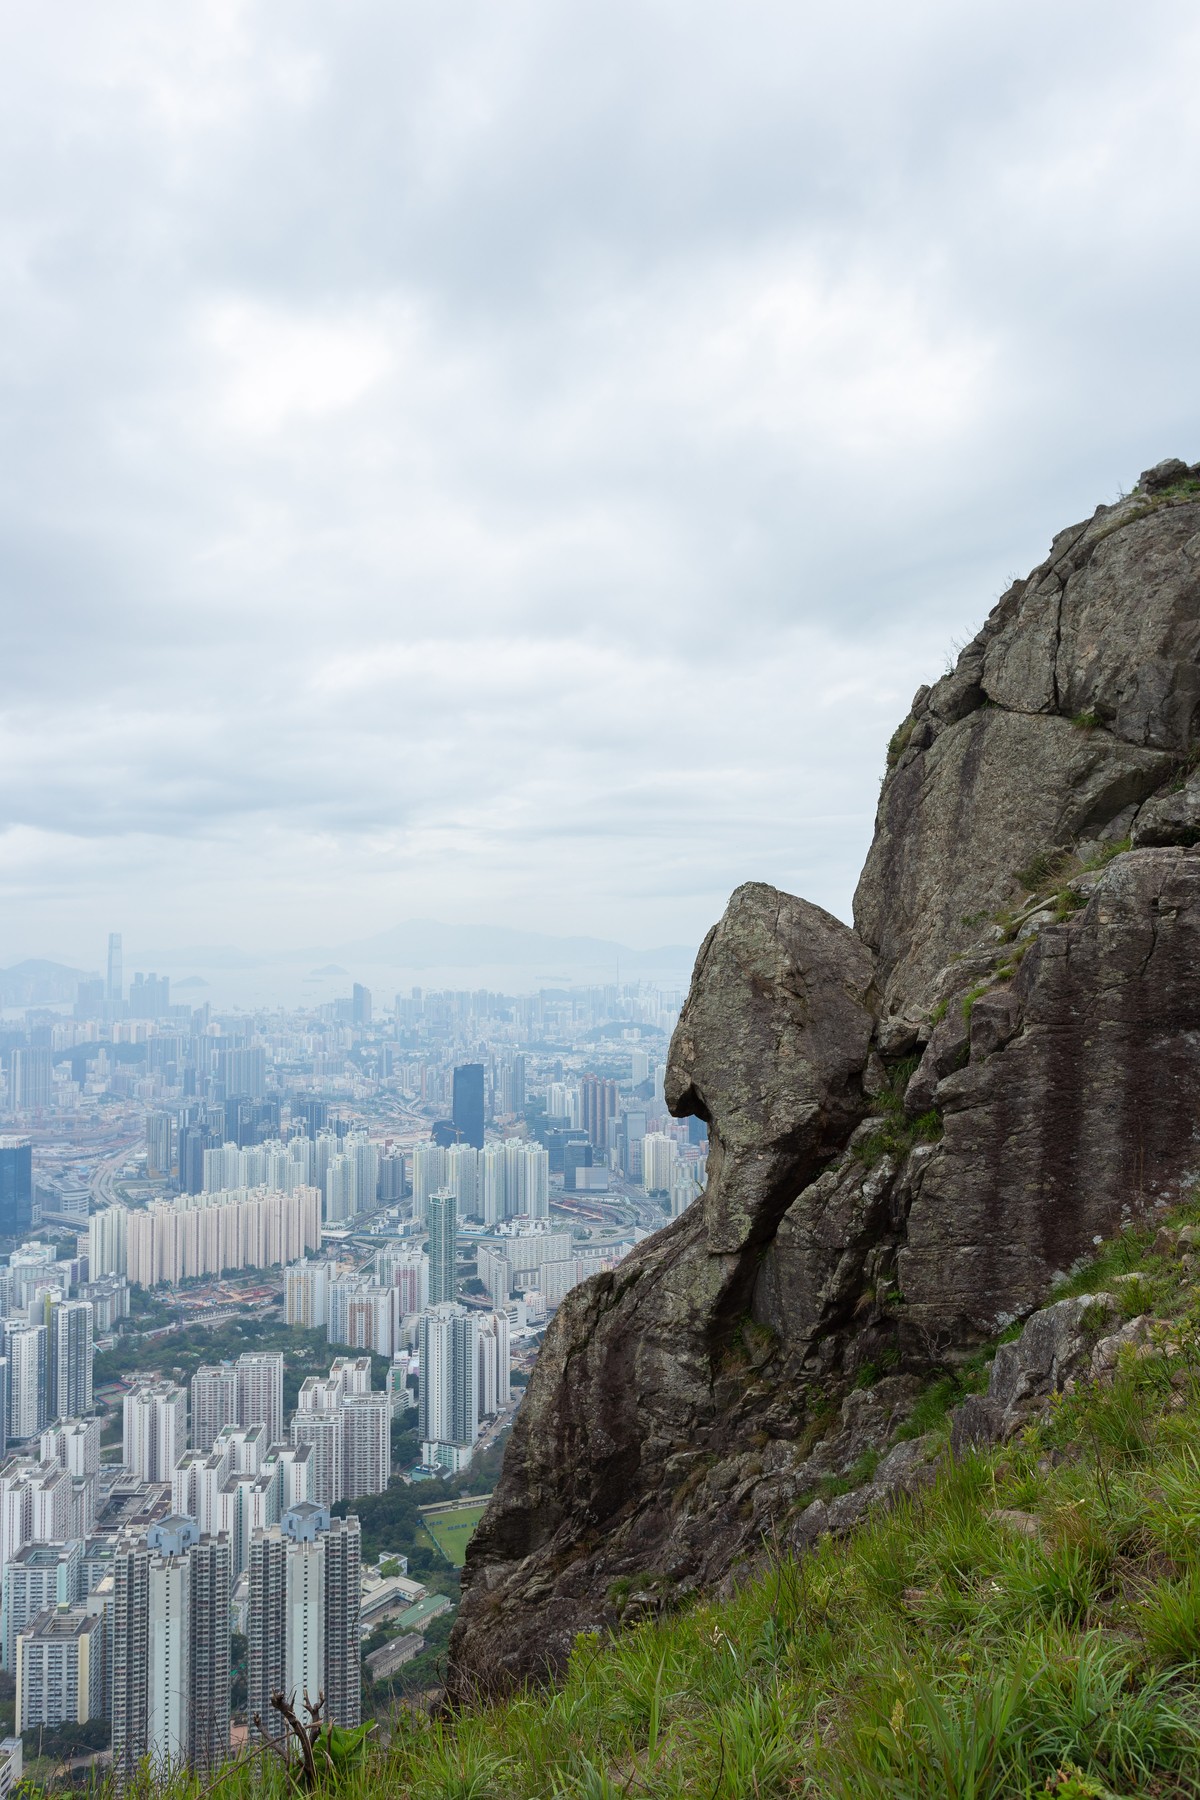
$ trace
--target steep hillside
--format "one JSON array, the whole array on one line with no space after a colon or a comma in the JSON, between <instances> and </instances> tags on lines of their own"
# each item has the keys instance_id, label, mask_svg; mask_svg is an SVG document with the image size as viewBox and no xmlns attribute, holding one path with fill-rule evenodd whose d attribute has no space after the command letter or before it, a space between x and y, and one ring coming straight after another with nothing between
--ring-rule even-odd
<instances>
[{"instance_id":1,"label":"steep hillside","mask_svg":"<svg viewBox=\"0 0 1200 1800\"><path fill-rule=\"evenodd\" d=\"M957 1366L1010 1322L1028 1315L1101 1236L1179 1199L1200 1172L1191 1123L1200 1094L1200 690L1200 468L1173 461L1145 474L1130 497L1057 536L1048 559L1003 597L950 676L920 691L893 741L852 930L814 906L758 884L740 889L702 948L670 1055L666 1092L672 1111L707 1119L712 1149L704 1198L611 1274L592 1279L559 1309L522 1410L493 1502L467 1557L465 1598L453 1641L452 1692L472 1696L565 1668L577 1632L616 1624L623 1595L708 1591L767 1540L798 1549L812 1532L798 1501L881 1456L935 1368Z\"/></svg>"},{"instance_id":2,"label":"steep hillside","mask_svg":"<svg viewBox=\"0 0 1200 1800\"><path fill-rule=\"evenodd\" d=\"M1127 1232L1018 1334L922 1390L907 1423L850 1477L818 1480L779 1517L776 1538L724 1597L687 1601L661 1584L617 1583L611 1601L627 1626L611 1638L580 1637L557 1690L543 1688L439 1718L410 1713L335 1784L344 1800L384 1793L420 1800L779 1800L1028 1800L1051 1793L1063 1800L1165 1800L1200 1793L1200 1203L1190 1202L1167 1229ZM290 1792L279 1764L227 1769L217 1778L224 1795ZM160 1800L200 1800L210 1789L181 1777ZM802 1527L811 1547L798 1559L779 1545Z\"/></svg>"}]
</instances>

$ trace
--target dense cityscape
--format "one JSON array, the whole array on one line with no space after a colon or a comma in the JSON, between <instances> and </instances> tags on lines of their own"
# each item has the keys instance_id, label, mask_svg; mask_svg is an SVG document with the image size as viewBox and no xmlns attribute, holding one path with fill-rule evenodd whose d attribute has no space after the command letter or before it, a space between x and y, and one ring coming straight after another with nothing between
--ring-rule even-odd
<instances>
[{"instance_id":1,"label":"dense cityscape","mask_svg":"<svg viewBox=\"0 0 1200 1800\"><path fill-rule=\"evenodd\" d=\"M691 1204L704 1183L705 1128L665 1112L664 1055L682 995L642 983L515 994L411 989L380 1005L364 986L307 1012L221 1013L173 1000L167 976L124 972L121 935L111 934L104 973L74 981L74 999L8 1009L0 1026L0 1411L0 1685L2 1793L37 1753L83 1769L109 1761L121 1782L145 1762L213 1768L241 1745L286 1731L271 1694L324 1695L324 1717L349 1728L430 1679L453 1614L458 1572L549 1319L581 1280L616 1266L637 1242Z\"/></svg>"}]
</instances>

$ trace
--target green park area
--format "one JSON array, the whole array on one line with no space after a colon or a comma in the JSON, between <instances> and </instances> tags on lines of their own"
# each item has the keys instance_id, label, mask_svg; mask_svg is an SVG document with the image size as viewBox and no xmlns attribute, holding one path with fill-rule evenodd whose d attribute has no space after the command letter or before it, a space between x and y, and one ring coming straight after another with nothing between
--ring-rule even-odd
<instances>
[{"instance_id":1,"label":"green park area","mask_svg":"<svg viewBox=\"0 0 1200 1800\"><path fill-rule=\"evenodd\" d=\"M487 1503L485 1498L477 1504L466 1507L447 1507L422 1513L422 1525L449 1562L457 1568L461 1568L465 1559L466 1547L482 1516Z\"/></svg>"}]
</instances>

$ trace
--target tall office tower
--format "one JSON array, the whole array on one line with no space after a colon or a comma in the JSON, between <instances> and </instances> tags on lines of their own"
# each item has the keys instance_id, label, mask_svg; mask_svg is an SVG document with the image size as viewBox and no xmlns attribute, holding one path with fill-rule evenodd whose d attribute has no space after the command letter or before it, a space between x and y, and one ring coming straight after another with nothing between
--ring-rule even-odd
<instances>
[{"instance_id":1,"label":"tall office tower","mask_svg":"<svg viewBox=\"0 0 1200 1800\"><path fill-rule=\"evenodd\" d=\"M98 1211L89 1219L88 1234L88 1272L91 1282L112 1274L125 1275L127 1268L127 1232L129 1212L125 1206L115 1205Z\"/></svg>"},{"instance_id":2,"label":"tall office tower","mask_svg":"<svg viewBox=\"0 0 1200 1800\"><path fill-rule=\"evenodd\" d=\"M352 990L351 1019L354 1026L369 1027L372 1021L372 998L370 990L359 983L355 983Z\"/></svg>"},{"instance_id":3,"label":"tall office tower","mask_svg":"<svg viewBox=\"0 0 1200 1800\"><path fill-rule=\"evenodd\" d=\"M0 1237L17 1237L31 1229L33 1211L32 1150L29 1140L12 1136L0 1136Z\"/></svg>"},{"instance_id":4,"label":"tall office tower","mask_svg":"<svg viewBox=\"0 0 1200 1800\"><path fill-rule=\"evenodd\" d=\"M206 1123L187 1125L180 1129L178 1143L178 1176L181 1193L196 1194L204 1191L204 1161L206 1151L220 1146L222 1139L221 1131Z\"/></svg>"},{"instance_id":5,"label":"tall office tower","mask_svg":"<svg viewBox=\"0 0 1200 1800\"><path fill-rule=\"evenodd\" d=\"M186 1765L205 1771L228 1759L229 1739L231 1553L227 1538L202 1537L193 1520L173 1515L151 1527L145 1536L121 1539L114 1555L112 1722L113 1770L120 1787L128 1783L146 1760L157 1772Z\"/></svg>"},{"instance_id":6,"label":"tall office tower","mask_svg":"<svg viewBox=\"0 0 1200 1800\"><path fill-rule=\"evenodd\" d=\"M241 1354L237 1363L238 1395L238 1423L244 1427L262 1423L266 1428L266 1446L285 1441L283 1392L284 1358L278 1351Z\"/></svg>"},{"instance_id":7,"label":"tall office tower","mask_svg":"<svg viewBox=\"0 0 1200 1800\"><path fill-rule=\"evenodd\" d=\"M162 1111L148 1112L146 1119L147 1175L150 1179L169 1179L172 1173L173 1165L174 1119L170 1113Z\"/></svg>"},{"instance_id":8,"label":"tall office tower","mask_svg":"<svg viewBox=\"0 0 1200 1800\"><path fill-rule=\"evenodd\" d=\"M360 1532L356 1517L331 1521L327 1509L306 1501L288 1510L278 1524L255 1530L250 1543L250 1595L247 1663L249 1715L258 1715L270 1736L281 1740L287 1727L269 1703L274 1692L326 1697L326 1717L343 1726L356 1726L360 1719Z\"/></svg>"},{"instance_id":9,"label":"tall office tower","mask_svg":"<svg viewBox=\"0 0 1200 1800\"><path fill-rule=\"evenodd\" d=\"M590 1074L585 1074L580 1082L581 1122L594 1148L604 1151L607 1147L607 1135L608 1121L617 1117L619 1094L618 1083Z\"/></svg>"},{"instance_id":10,"label":"tall office tower","mask_svg":"<svg viewBox=\"0 0 1200 1800\"><path fill-rule=\"evenodd\" d=\"M24 1441L38 1435L47 1425L47 1328L43 1325L29 1325L6 1321L4 1326L5 1352L8 1364L9 1386L8 1440Z\"/></svg>"},{"instance_id":11,"label":"tall office tower","mask_svg":"<svg viewBox=\"0 0 1200 1800\"><path fill-rule=\"evenodd\" d=\"M15 1662L16 1688L16 1726L18 1733L100 1718L104 1699L104 1624L102 1618L68 1609L41 1612L17 1634Z\"/></svg>"},{"instance_id":12,"label":"tall office tower","mask_svg":"<svg viewBox=\"0 0 1200 1800\"><path fill-rule=\"evenodd\" d=\"M122 937L119 932L109 933L108 944L106 998L109 1003L120 1003L124 996Z\"/></svg>"},{"instance_id":13,"label":"tall office tower","mask_svg":"<svg viewBox=\"0 0 1200 1800\"><path fill-rule=\"evenodd\" d=\"M177 1461L187 1448L187 1395L183 1388L168 1381L144 1383L125 1395L123 1405L123 1460L125 1466L140 1482L170 1483Z\"/></svg>"},{"instance_id":14,"label":"tall office tower","mask_svg":"<svg viewBox=\"0 0 1200 1800\"><path fill-rule=\"evenodd\" d=\"M285 1272L285 1317L288 1325L311 1329L327 1326L329 1316L329 1286L336 1266L324 1261L306 1261L290 1265Z\"/></svg>"},{"instance_id":15,"label":"tall office tower","mask_svg":"<svg viewBox=\"0 0 1200 1800\"><path fill-rule=\"evenodd\" d=\"M342 1409L343 1449L343 1498L351 1500L367 1495L383 1493L387 1488L391 1470L391 1401L386 1392L348 1395Z\"/></svg>"},{"instance_id":16,"label":"tall office tower","mask_svg":"<svg viewBox=\"0 0 1200 1800\"><path fill-rule=\"evenodd\" d=\"M49 1299L46 1308L48 1375L48 1419L80 1419L93 1409L93 1309L89 1301Z\"/></svg>"},{"instance_id":17,"label":"tall office tower","mask_svg":"<svg viewBox=\"0 0 1200 1800\"><path fill-rule=\"evenodd\" d=\"M29 1544L19 1550L3 1568L2 1643L3 1667L11 1672L15 1668L16 1635L41 1612L59 1607L74 1607L84 1599L84 1544L77 1539L63 1543Z\"/></svg>"},{"instance_id":18,"label":"tall office tower","mask_svg":"<svg viewBox=\"0 0 1200 1800\"><path fill-rule=\"evenodd\" d=\"M427 1211L429 1230L429 1305L454 1301L457 1239L457 1199L451 1190L444 1190L430 1196Z\"/></svg>"},{"instance_id":19,"label":"tall office tower","mask_svg":"<svg viewBox=\"0 0 1200 1800\"><path fill-rule=\"evenodd\" d=\"M506 1314L497 1312L478 1318L478 1410L481 1417L492 1417L508 1404L511 1394L511 1369L510 1326Z\"/></svg>"},{"instance_id":20,"label":"tall office tower","mask_svg":"<svg viewBox=\"0 0 1200 1800\"><path fill-rule=\"evenodd\" d=\"M484 1065L480 1063L469 1063L454 1068L453 1076L452 1119L460 1141L480 1150L484 1145Z\"/></svg>"},{"instance_id":21,"label":"tall office tower","mask_svg":"<svg viewBox=\"0 0 1200 1800\"><path fill-rule=\"evenodd\" d=\"M191 1383L191 1443L194 1450L204 1452L210 1451L215 1440L224 1427L238 1424L239 1409L238 1376L235 1365L229 1362L218 1365L204 1365L197 1369Z\"/></svg>"},{"instance_id":22,"label":"tall office tower","mask_svg":"<svg viewBox=\"0 0 1200 1800\"><path fill-rule=\"evenodd\" d=\"M420 1379L419 1422L423 1462L455 1472L469 1465L479 1429L477 1318L455 1303L432 1306L420 1319L418 1343Z\"/></svg>"}]
</instances>

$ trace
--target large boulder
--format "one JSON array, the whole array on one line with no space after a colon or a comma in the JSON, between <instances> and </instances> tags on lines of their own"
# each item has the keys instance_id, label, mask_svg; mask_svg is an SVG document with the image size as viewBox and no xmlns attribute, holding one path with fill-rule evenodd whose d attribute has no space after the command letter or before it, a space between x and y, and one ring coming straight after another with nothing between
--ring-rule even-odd
<instances>
[{"instance_id":1,"label":"large boulder","mask_svg":"<svg viewBox=\"0 0 1200 1800\"><path fill-rule=\"evenodd\" d=\"M496 1494L468 1553L463 1604L453 1637L453 1690L461 1695L562 1665L576 1631L612 1619L610 1589L622 1576L691 1572L698 1562L680 1543L670 1502L681 1455L727 1455L738 1436L738 1407L758 1346L743 1333L761 1253L787 1207L844 1140L867 1108L861 1081L873 1024L873 958L850 930L823 910L759 883L740 888L702 948L668 1059L668 1096L675 1111L701 1114L711 1133L705 1196L671 1226L643 1244L614 1273L596 1276L569 1295L552 1323L517 1421Z\"/></svg>"},{"instance_id":2,"label":"large boulder","mask_svg":"<svg viewBox=\"0 0 1200 1800\"><path fill-rule=\"evenodd\" d=\"M572 1292L555 1316L514 1430L496 1493L469 1551L451 1651L451 1692L462 1699L561 1668L577 1631L643 1615L668 1594L714 1585L769 1540L803 1546L822 1530L848 1528L871 1495L833 1495L866 1454L881 1456L874 1497L922 1476L919 1453L894 1431L927 1374L1043 1304L1056 1278L1123 1222L1176 1198L1200 1177L1200 786L1193 771L1200 734L1200 466L1171 461L1145 473L1133 494L1058 535L1045 562L1007 592L948 676L920 692L891 745L873 841L855 899L856 933L816 907L760 884L740 888L702 948L668 1059L667 1104L709 1122L708 1186L702 1200L609 1273ZM1029 1402L1072 1377L1097 1311L1076 1302L1054 1310L997 1364L997 1389L958 1421L959 1439L1008 1430Z\"/></svg>"}]
</instances>

